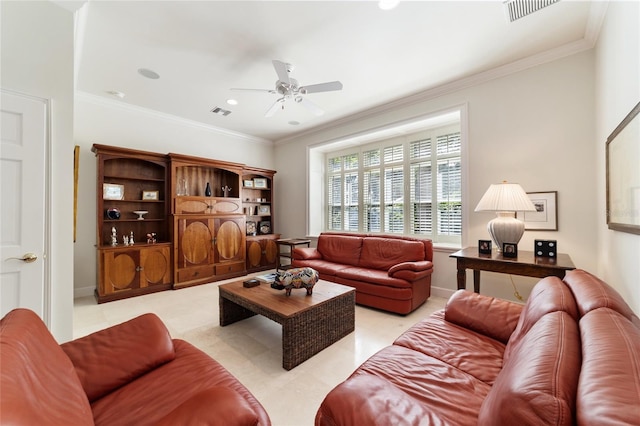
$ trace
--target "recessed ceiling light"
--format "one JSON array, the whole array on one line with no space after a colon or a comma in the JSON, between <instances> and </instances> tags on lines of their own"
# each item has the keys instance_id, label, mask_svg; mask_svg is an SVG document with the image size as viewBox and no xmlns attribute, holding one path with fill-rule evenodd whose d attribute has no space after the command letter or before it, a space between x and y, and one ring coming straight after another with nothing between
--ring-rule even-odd
<instances>
[{"instance_id":1,"label":"recessed ceiling light","mask_svg":"<svg viewBox=\"0 0 640 426\"><path fill-rule=\"evenodd\" d=\"M294 125L298 125L301 123L297 121L289 121L288 124L292 125L296 126Z\"/></svg>"},{"instance_id":2,"label":"recessed ceiling light","mask_svg":"<svg viewBox=\"0 0 640 426\"><path fill-rule=\"evenodd\" d=\"M125 93L119 91L115 91L111 90L113 91L107 91L108 94L115 96L121 99L125 97L126 96Z\"/></svg>"},{"instance_id":3,"label":"recessed ceiling light","mask_svg":"<svg viewBox=\"0 0 640 426\"><path fill-rule=\"evenodd\" d=\"M239 102L235 99L227 99L226 102L227 104L232 105L237 105L238 103Z\"/></svg>"},{"instance_id":4,"label":"recessed ceiling light","mask_svg":"<svg viewBox=\"0 0 640 426\"><path fill-rule=\"evenodd\" d=\"M379 0L378 5L381 10L390 10L395 8L399 4L400 0Z\"/></svg>"},{"instance_id":5,"label":"recessed ceiling light","mask_svg":"<svg viewBox=\"0 0 640 426\"><path fill-rule=\"evenodd\" d=\"M143 76L150 79L158 79L160 78L159 74L151 70L144 68L140 68L139 70L138 68L138 73Z\"/></svg>"}]
</instances>

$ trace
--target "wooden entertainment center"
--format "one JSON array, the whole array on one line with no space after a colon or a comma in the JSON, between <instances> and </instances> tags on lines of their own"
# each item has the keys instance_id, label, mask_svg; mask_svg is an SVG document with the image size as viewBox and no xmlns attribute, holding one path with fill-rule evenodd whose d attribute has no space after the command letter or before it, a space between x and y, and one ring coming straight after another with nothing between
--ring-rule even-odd
<instances>
[{"instance_id":1,"label":"wooden entertainment center","mask_svg":"<svg viewBox=\"0 0 640 426\"><path fill-rule=\"evenodd\" d=\"M97 272L96 297L99 303L175 288L190 286L245 275L250 272L276 268L277 248L275 242L281 235L273 233L274 215L273 196L275 171L252 167L241 164L171 153L163 154L95 144L92 149L97 159L97 218L96 222Z\"/></svg>"}]
</instances>

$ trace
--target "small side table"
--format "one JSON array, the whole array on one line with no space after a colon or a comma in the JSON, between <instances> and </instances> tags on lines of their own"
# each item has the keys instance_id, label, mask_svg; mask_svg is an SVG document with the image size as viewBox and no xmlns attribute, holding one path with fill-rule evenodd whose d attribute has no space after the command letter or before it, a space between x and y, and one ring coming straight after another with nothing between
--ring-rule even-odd
<instances>
[{"instance_id":1,"label":"small side table","mask_svg":"<svg viewBox=\"0 0 640 426\"><path fill-rule=\"evenodd\" d=\"M295 247L299 246L303 246L310 247L311 240L306 239L289 238L291 239L279 239L275 241L278 247L278 255L276 271L283 269L288 269L291 265L283 265L281 262L281 258L285 258L292 259L292 252ZM288 251L282 251L281 247L288 247Z\"/></svg>"}]
</instances>

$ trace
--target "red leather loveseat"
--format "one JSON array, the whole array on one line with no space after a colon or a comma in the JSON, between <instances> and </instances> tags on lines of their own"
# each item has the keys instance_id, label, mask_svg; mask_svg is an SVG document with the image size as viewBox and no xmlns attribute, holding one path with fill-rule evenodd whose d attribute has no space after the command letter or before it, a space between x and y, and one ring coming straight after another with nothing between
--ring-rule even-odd
<instances>
[{"instance_id":1,"label":"red leather loveseat","mask_svg":"<svg viewBox=\"0 0 640 426\"><path fill-rule=\"evenodd\" d=\"M0 322L0 424L5 425L241 425L270 425L269 417L263 407L245 387L217 362L187 342L171 338L163 323L154 314L148 314L59 346L38 316L30 310L16 309L7 314Z\"/></svg>"},{"instance_id":2,"label":"red leather loveseat","mask_svg":"<svg viewBox=\"0 0 640 426\"><path fill-rule=\"evenodd\" d=\"M640 320L613 288L583 270L568 272L563 281L555 277L545 278L536 284L525 306L462 290L455 293L448 302L445 309L419 322L360 366L351 376L328 394L316 415L315 426L406 425L532 425L640 425Z\"/></svg>"},{"instance_id":3,"label":"red leather loveseat","mask_svg":"<svg viewBox=\"0 0 640 426\"><path fill-rule=\"evenodd\" d=\"M424 240L402 236L346 233L321 233L318 239L317 248L295 248L292 252L292 267L310 267L318 271L321 279L355 287L356 291L356 303L400 314L408 314L425 302L430 295L433 253L431 240Z\"/></svg>"}]
</instances>

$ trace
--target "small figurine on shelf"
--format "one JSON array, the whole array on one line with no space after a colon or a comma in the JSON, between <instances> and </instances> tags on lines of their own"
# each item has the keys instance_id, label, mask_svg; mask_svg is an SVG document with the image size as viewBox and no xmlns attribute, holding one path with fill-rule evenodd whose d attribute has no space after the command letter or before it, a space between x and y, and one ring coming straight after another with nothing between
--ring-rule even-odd
<instances>
[{"instance_id":1,"label":"small figurine on shelf","mask_svg":"<svg viewBox=\"0 0 640 426\"><path fill-rule=\"evenodd\" d=\"M123 244L124 246L128 246L129 244L129 240L128 236L125 235L121 238L123 238Z\"/></svg>"},{"instance_id":2,"label":"small figurine on shelf","mask_svg":"<svg viewBox=\"0 0 640 426\"><path fill-rule=\"evenodd\" d=\"M152 244L156 243L156 233L148 233L147 236L147 242L148 244Z\"/></svg>"},{"instance_id":3,"label":"small figurine on shelf","mask_svg":"<svg viewBox=\"0 0 640 426\"><path fill-rule=\"evenodd\" d=\"M129 241L129 245L134 245L134 232L132 231L130 231Z\"/></svg>"},{"instance_id":4,"label":"small figurine on shelf","mask_svg":"<svg viewBox=\"0 0 640 426\"><path fill-rule=\"evenodd\" d=\"M117 238L117 232L115 227L112 227L111 232L111 246L115 246L114 247L118 245Z\"/></svg>"},{"instance_id":5,"label":"small figurine on shelf","mask_svg":"<svg viewBox=\"0 0 640 426\"><path fill-rule=\"evenodd\" d=\"M221 188L223 192L223 196L226 197L227 197L229 192L230 192L232 188L226 185Z\"/></svg>"},{"instance_id":6,"label":"small figurine on shelf","mask_svg":"<svg viewBox=\"0 0 640 426\"><path fill-rule=\"evenodd\" d=\"M213 195L212 194L210 184L208 181L206 184L205 192L205 196L209 197Z\"/></svg>"}]
</instances>

